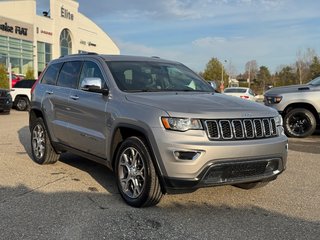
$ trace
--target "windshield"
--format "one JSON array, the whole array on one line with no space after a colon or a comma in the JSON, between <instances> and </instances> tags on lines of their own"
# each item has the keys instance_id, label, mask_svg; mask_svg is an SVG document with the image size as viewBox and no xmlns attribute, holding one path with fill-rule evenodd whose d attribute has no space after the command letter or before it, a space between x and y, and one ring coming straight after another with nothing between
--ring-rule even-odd
<instances>
[{"instance_id":1,"label":"windshield","mask_svg":"<svg viewBox=\"0 0 320 240\"><path fill-rule=\"evenodd\" d=\"M320 85L320 77L318 77L314 79L307 84L311 85Z\"/></svg>"},{"instance_id":2,"label":"windshield","mask_svg":"<svg viewBox=\"0 0 320 240\"><path fill-rule=\"evenodd\" d=\"M156 62L134 61L118 61L113 62L106 62L120 90L128 92L157 91L189 91L214 92L211 86L186 67L180 64L176 64Z\"/></svg>"}]
</instances>

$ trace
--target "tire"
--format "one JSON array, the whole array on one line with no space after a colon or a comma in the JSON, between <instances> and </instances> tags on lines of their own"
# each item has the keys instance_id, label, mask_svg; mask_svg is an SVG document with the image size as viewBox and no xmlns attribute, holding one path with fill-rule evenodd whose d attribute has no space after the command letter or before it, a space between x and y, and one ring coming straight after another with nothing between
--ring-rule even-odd
<instances>
[{"instance_id":1,"label":"tire","mask_svg":"<svg viewBox=\"0 0 320 240\"><path fill-rule=\"evenodd\" d=\"M18 97L18 98L15 105L17 110L20 111L24 111L28 109L29 107L29 101L27 97Z\"/></svg>"},{"instance_id":2,"label":"tire","mask_svg":"<svg viewBox=\"0 0 320 240\"><path fill-rule=\"evenodd\" d=\"M303 138L309 136L313 134L316 128L316 120L313 114L309 110L302 108L295 108L297 109L293 109L286 114L284 118L284 129L287 136L292 137Z\"/></svg>"},{"instance_id":3,"label":"tire","mask_svg":"<svg viewBox=\"0 0 320 240\"><path fill-rule=\"evenodd\" d=\"M269 182L270 181L266 181L262 182L255 182L247 183L235 184L234 186L239 188L248 190L253 189L260 188L266 186Z\"/></svg>"},{"instance_id":4,"label":"tire","mask_svg":"<svg viewBox=\"0 0 320 240\"><path fill-rule=\"evenodd\" d=\"M144 141L138 137L129 137L121 144L117 153L115 161L115 172L118 189L122 197L127 204L134 207L147 207L156 205L161 199L163 195L157 174L154 167L149 150Z\"/></svg>"},{"instance_id":5,"label":"tire","mask_svg":"<svg viewBox=\"0 0 320 240\"><path fill-rule=\"evenodd\" d=\"M31 132L31 146L33 159L36 163L41 164L52 164L57 162L60 155L56 153L52 146L44 123L42 118L38 118L32 123Z\"/></svg>"}]
</instances>

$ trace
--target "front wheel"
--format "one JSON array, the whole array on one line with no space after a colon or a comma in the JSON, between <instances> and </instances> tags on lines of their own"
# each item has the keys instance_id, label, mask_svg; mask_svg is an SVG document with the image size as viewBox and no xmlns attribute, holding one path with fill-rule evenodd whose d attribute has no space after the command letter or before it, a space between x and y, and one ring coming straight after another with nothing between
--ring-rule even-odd
<instances>
[{"instance_id":1,"label":"front wheel","mask_svg":"<svg viewBox=\"0 0 320 240\"><path fill-rule=\"evenodd\" d=\"M51 164L57 162L59 156L55 151L52 146L47 132L46 127L42 119L41 118L37 118L32 124L31 131L31 143L32 155L35 162L39 164Z\"/></svg>"},{"instance_id":2,"label":"front wheel","mask_svg":"<svg viewBox=\"0 0 320 240\"><path fill-rule=\"evenodd\" d=\"M115 171L116 179L119 191L122 197L126 203L134 207L144 207L156 205L160 201L163 194L161 188L158 177L153 164L150 153L143 139L136 137L128 137L121 145L117 153L115 165Z\"/></svg>"},{"instance_id":3,"label":"front wheel","mask_svg":"<svg viewBox=\"0 0 320 240\"><path fill-rule=\"evenodd\" d=\"M302 108L295 108L297 109L293 109L286 114L284 118L284 127L286 135L290 137L296 137L301 138L309 136L315 131L316 125L316 120L313 114L309 110Z\"/></svg>"}]
</instances>

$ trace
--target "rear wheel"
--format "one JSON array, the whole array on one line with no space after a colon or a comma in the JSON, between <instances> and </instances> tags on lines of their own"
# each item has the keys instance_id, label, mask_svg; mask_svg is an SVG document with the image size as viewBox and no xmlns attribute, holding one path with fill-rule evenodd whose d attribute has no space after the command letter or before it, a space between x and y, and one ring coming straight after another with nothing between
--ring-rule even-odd
<instances>
[{"instance_id":1,"label":"rear wheel","mask_svg":"<svg viewBox=\"0 0 320 240\"><path fill-rule=\"evenodd\" d=\"M134 207L144 207L156 205L160 201L163 194L161 188L158 177L153 164L150 153L143 139L136 137L128 137L121 145L117 153L115 165L115 171L116 179L119 191L126 203Z\"/></svg>"},{"instance_id":2,"label":"rear wheel","mask_svg":"<svg viewBox=\"0 0 320 240\"><path fill-rule=\"evenodd\" d=\"M297 109L293 109L286 114L284 118L284 127L286 135L290 137L297 137L301 138L309 136L315 131L316 127L316 120L313 114L309 110L302 108L295 108Z\"/></svg>"},{"instance_id":3,"label":"rear wheel","mask_svg":"<svg viewBox=\"0 0 320 240\"><path fill-rule=\"evenodd\" d=\"M51 164L57 162L59 156L55 151L52 146L43 120L41 118L37 118L32 124L31 131L31 143L32 155L35 162L39 164Z\"/></svg>"},{"instance_id":4,"label":"rear wheel","mask_svg":"<svg viewBox=\"0 0 320 240\"><path fill-rule=\"evenodd\" d=\"M20 111L24 111L28 109L29 105L29 101L27 97L19 97L16 103L16 109Z\"/></svg>"}]
</instances>

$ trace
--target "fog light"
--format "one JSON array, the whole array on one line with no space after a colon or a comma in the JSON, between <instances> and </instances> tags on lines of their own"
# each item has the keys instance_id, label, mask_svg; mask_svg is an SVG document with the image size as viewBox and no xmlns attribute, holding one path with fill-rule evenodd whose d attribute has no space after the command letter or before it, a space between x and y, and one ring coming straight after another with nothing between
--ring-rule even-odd
<instances>
[{"instance_id":1,"label":"fog light","mask_svg":"<svg viewBox=\"0 0 320 240\"><path fill-rule=\"evenodd\" d=\"M181 160L196 160L201 154L201 152L191 151L174 151L174 155L176 159Z\"/></svg>"}]
</instances>

